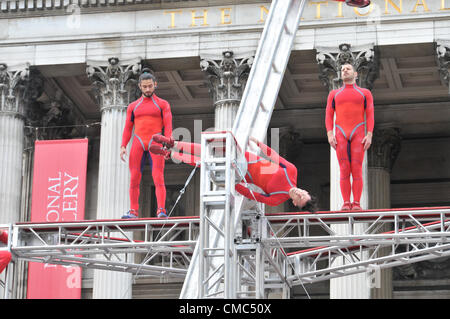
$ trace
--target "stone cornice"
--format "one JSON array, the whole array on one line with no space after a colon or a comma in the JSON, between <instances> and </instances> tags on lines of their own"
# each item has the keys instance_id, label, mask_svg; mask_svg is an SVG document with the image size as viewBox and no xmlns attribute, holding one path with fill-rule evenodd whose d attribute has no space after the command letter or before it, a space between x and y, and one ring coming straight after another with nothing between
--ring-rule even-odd
<instances>
[{"instance_id":1,"label":"stone cornice","mask_svg":"<svg viewBox=\"0 0 450 319\"><path fill-rule=\"evenodd\" d=\"M182 1L178 0L2 0L0 3L0 17L4 16L9 17L23 17L53 15L61 15L70 14L77 10L81 13L117 12L141 10L164 9L169 9L204 6L223 5L230 5L235 4L236 0L186 0ZM241 0L240 3L270 3L270 0Z\"/></svg>"}]
</instances>

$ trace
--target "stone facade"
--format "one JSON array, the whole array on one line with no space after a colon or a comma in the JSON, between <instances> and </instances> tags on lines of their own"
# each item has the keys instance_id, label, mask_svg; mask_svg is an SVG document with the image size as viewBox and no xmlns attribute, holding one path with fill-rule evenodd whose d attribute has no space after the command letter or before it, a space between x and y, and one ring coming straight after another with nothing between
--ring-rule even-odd
<instances>
[{"instance_id":1,"label":"stone facade","mask_svg":"<svg viewBox=\"0 0 450 319\"><path fill-rule=\"evenodd\" d=\"M175 128L188 132L192 141L199 142L199 132L209 128L226 129L231 127L250 71L270 1L212 1L126 0L24 1L2 1L0 5L0 118L1 178L12 182L0 189L1 200L5 213L0 216L2 224L29 219L33 148L34 139L89 137L89 154L86 214L88 218L117 218L128 206L128 167L120 162L118 145L123 128L125 107L139 95L135 79L142 67L148 65L159 78L157 94L171 102ZM319 197L321 210L334 209L339 203L329 194L337 191L335 183L338 169L329 151L324 124L324 110L328 91L340 86L339 65L346 60L356 62L361 86L371 89L375 98L376 132L366 171L368 182L365 202L368 208L384 207L449 206L450 178L449 43L450 3L435 1L417 7L405 0L402 7L376 0L369 11L356 11L331 2L325 4L309 3L297 36L270 126L280 129L280 153L299 168L299 184ZM416 286L434 287L433 282L440 278L450 279L446 271L447 259L396 268L390 280L391 289L381 296L399 298L414 290ZM97 273L86 271L83 279L84 297L129 298L138 296L131 291L131 277ZM190 167L169 163L166 167L166 183L168 187L168 208L173 204L190 171ZM183 198L178 214L197 215L199 178L195 176ZM330 297L329 283L310 288L318 296ZM153 189L148 170L143 177L142 186L147 194ZM141 199L149 217L152 209L152 195ZM114 207L108 206L111 193L117 201ZM17 296L24 297L24 287L17 287ZM114 289L104 284L112 281L117 283ZM301 297L295 288L291 296ZM287 203L283 210L294 210Z\"/></svg>"}]
</instances>

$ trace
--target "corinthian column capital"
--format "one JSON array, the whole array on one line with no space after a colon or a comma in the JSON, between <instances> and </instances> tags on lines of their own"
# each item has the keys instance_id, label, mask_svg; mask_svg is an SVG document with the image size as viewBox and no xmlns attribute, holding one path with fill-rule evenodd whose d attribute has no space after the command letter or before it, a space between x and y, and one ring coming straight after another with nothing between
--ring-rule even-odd
<instances>
[{"instance_id":1,"label":"corinthian column capital","mask_svg":"<svg viewBox=\"0 0 450 319\"><path fill-rule=\"evenodd\" d=\"M0 63L0 112L13 114L21 116L25 116L24 100L27 81L29 80L29 64L12 67L4 63Z\"/></svg>"},{"instance_id":2,"label":"corinthian column capital","mask_svg":"<svg viewBox=\"0 0 450 319\"><path fill-rule=\"evenodd\" d=\"M362 46L352 48L350 44L341 44L338 48L332 47L316 47L317 52L316 59L319 65L320 71L319 79L322 81L323 85L327 87L329 91L336 89L342 86L342 83L340 70L342 65L346 63L349 63L353 65L358 73L357 84L362 87L369 89L372 89L375 80L379 75L379 57L373 44Z\"/></svg>"},{"instance_id":3,"label":"corinthian column capital","mask_svg":"<svg viewBox=\"0 0 450 319\"><path fill-rule=\"evenodd\" d=\"M107 63L104 61L87 61L87 68L86 70L88 77L93 83L97 99L101 110L112 108L124 108L131 102L136 99L137 77L141 69L141 58L123 61L120 61L116 56L108 59Z\"/></svg>"},{"instance_id":4,"label":"corinthian column capital","mask_svg":"<svg viewBox=\"0 0 450 319\"><path fill-rule=\"evenodd\" d=\"M223 103L232 102L239 104L244 90L253 61L253 55L249 55L244 57L235 57L233 51L226 51L222 53L222 57L203 57L200 63L200 67L206 74L208 80L208 84L214 100L215 106Z\"/></svg>"}]
</instances>

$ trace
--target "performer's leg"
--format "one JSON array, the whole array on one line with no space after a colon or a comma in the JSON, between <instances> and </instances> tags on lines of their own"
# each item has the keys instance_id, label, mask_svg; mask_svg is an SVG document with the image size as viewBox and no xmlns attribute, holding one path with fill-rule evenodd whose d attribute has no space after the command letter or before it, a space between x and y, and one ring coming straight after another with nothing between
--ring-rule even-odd
<instances>
[{"instance_id":1,"label":"performer's leg","mask_svg":"<svg viewBox=\"0 0 450 319\"><path fill-rule=\"evenodd\" d=\"M201 145L196 143L191 143L180 141L176 142L175 143L174 150L176 150L180 153L188 153L198 157L202 156L201 155Z\"/></svg>"},{"instance_id":2,"label":"performer's leg","mask_svg":"<svg viewBox=\"0 0 450 319\"><path fill-rule=\"evenodd\" d=\"M363 187L363 173L362 168L364 157L364 148L362 142L363 137L364 139L364 127L360 126L355 132L352 138L351 143L351 160L352 158L351 167L351 172L353 180L352 189L354 202L360 203Z\"/></svg>"},{"instance_id":3,"label":"performer's leg","mask_svg":"<svg viewBox=\"0 0 450 319\"><path fill-rule=\"evenodd\" d=\"M130 178L130 186L129 190L130 202L130 209L135 210L137 213L139 209L139 203L140 183L142 175L141 170L141 164L142 156L144 151L141 145L137 139L134 139L130 152L129 160Z\"/></svg>"},{"instance_id":4,"label":"performer's leg","mask_svg":"<svg viewBox=\"0 0 450 319\"><path fill-rule=\"evenodd\" d=\"M336 130L336 138L337 142L336 153L340 168L340 186L342 197L345 204L350 202L351 189L350 176L351 171L350 164L350 160L348 150L348 142L340 130Z\"/></svg>"},{"instance_id":5,"label":"performer's leg","mask_svg":"<svg viewBox=\"0 0 450 319\"><path fill-rule=\"evenodd\" d=\"M11 260L11 253L8 251L1 251L0 254L0 274L2 273L4 269L5 269Z\"/></svg>"},{"instance_id":6,"label":"performer's leg","mask_svg":"<svg viewBox=\"0 0 450 319\"><path fill-rule=\"evenodd\" d=\"M166 194L166 190L164 178L164 173L165 161L163 156L159 155L151 154L152 160L152 174L153 180L155 187L155 191L157 202L158 210L165 210Z\"/></svg>"}]
</instances>

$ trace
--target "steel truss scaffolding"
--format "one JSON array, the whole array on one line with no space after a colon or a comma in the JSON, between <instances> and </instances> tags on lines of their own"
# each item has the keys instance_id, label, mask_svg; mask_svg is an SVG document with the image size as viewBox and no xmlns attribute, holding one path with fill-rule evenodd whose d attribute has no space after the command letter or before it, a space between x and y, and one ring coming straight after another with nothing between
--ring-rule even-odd
<instances>
[{"instance_id":1,"label":"steel truss scaffolding","mask_svg":"<svg viewBox=\"0 0 450 319\"><path fill-rule=\"evenodd\" d=\"M284 298L289 298L290 288L296 285L320 281L375 269L386 268L450 255L449 230L450 207L349 212L287 213L265 214L262 205L236 194L234 185L243 179L247 170L244 155L250 137L264 140L301 16L306 0L273 1L237 115L232 131L203 133L201 148L200 217L171 217L167 219L108 220L49 223L19 223L8 225L10 235L8 247L15 259L29 261L126 272L147 276L185 278L180 298L267 298L272 289L281 290ZM11 297L11 275L14 261L6 273L4 296ZM336 234L331 225L348 225L346 235ZM354 233L355 225L361 223L366 225L364 233ZM387 224L393 231L379 232ZM388 252L379 254L381 248Z\"/></svg>"},{"instance_id":2,"label":"steel truss scaffolding","mask_svg":"<svg viewBox=\"0 0 450 319\"><path fill-rule=\"evenodd\" d=\"M233 232L233 242L228 245L228 255L223 248L201 247L205 258L204 265L208 264L211 268L205 268L201 282L210 289L205 291L213 295L223 295L227 273L234 281L234 298L267 298L269 292L275 289L283 291L283 296L288 298L292 286L321 281L363 272L369 272L450 255L450 207L399 209L391 210L371 210L356 212L282 213L262 214L254 210L243 210L241 231ZM2 226L11 232L9 247L15 259L95 269L128 272L136 275L177 278L185 278L201 229L202 217L172 217L166 220L156 219L88 221L52 223L20 223ZM331 225L348 225L349 232L344 235L335 234ZM353 233L354 226L361 223L367 225L365 232L360 234ZM205 215L203 222L210 224L207 228L221 228ZM132 260L136 254L146 255L139 263ZM381 233L380 228L387 225L393 230ZM340 258L344 261L335 266L335 261ZM387 247L384 254L379 256L380 250ZM7 280L2 284L11 287L11 283ZM224 257L229 256L229 260L225 266ZM5 296L12 296L10 288ZM225 234L219 231L223 239Z\"/></svg>"}]
</instances>

